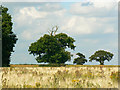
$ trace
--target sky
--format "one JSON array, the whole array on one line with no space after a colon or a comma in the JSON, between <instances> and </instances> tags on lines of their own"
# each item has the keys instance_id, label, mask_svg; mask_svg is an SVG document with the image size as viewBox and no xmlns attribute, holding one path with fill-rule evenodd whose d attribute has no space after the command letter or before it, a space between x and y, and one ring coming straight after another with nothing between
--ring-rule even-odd
<instances>
[{"instance_id":1,"label":"sky","mask_svg":"<svg viewBox=\"0 0 120 90\"><path fill-rule=\"evenodd\" d=\"M77 55L75 54L79 52L85 55L87 60L89 60L89 57L97 51L99 50L103 50L108 51L114 54L113 58L110 62L106 61L105 60L105 65L118 65L118 1L116 0L109 0L109 2L100 1L96 0L87 0L81 1L83 0L76 0L78 1L74 2L71 0L65 2L62 0L58 1L52 0L49 3L47 0L43 1L37 0L41 2L32 2L28 2L28 0L25 1L27 2L21 2L17 0L6 0L1 4L3 5L9 9L8 14L9 12L12 17L13 27L13 31L17 36L18 40L14 48L14 51L11 56L11 60L10 64L38 64L35 58L32 54L29 54L28 49L31 44L32 43L36 41L45 34L49 34L48 31L54 26L58 24L59 28L57 33L65 33L74 38L76 47L75 50L66 49L69 51L74 55L71 61L69 62L65 62L68 64L72 64L75 57L76 59ZM99 65L99 62L94 61L92 62L87 61L84 65Z\"/></svg>"}]
</instances>

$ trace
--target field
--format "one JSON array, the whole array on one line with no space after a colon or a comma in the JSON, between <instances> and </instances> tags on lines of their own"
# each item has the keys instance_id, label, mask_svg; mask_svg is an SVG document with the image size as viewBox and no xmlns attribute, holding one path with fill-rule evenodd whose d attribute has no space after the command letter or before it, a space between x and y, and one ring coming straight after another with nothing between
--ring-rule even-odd
<instances>
[{"instance_id":1,"label":"field","mask_svg":"<svg viewBox=\"0 0 120 90\"><path fill-rule=\"evenodd\" d=\"M0 73L2 80L2 88L118 88L118 79L120 79L120 73L118 70L118 66L94 66L96 67L90 66L75 66L77 67L69 66L69 65L65 67L4 67L0 68L2 71Z\"/></svg>"}]
</instances>

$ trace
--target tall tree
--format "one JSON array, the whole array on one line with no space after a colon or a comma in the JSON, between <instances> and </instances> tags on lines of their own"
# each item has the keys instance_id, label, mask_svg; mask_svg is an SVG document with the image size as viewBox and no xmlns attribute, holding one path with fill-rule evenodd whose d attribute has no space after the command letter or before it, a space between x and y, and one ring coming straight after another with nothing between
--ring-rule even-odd
<instances>
[{"instance_id":1,"label":"tall tree","mask_svg":"<svg viewBox=\"0 0 120 90\"><path fill-rule=\"evenodd\" d=\"M75 63L81 65L83 65L86 61L87 63L87 59L85 59L85 55L84 55L81 53L77 53L76 55L80 56L76 58L75 58L73 63Z\"/></svg>"},{"instance_id":2,"label":"tall tree","mask_svg":"<svg viewBox=\"0 0 120 90\"><path fill-rule=\"evenodd\" d=\"M0 5L0 9L2 10L1 16L2 14L1 18L2 16L2 28L0 29L2 32L2 66L4 67L9 66L10 62L10 57L12 52L14 52L13 49L14 46L15 48L16 41L19 39L17 39L15 34L13 33L12 28L13 22L12 24L12 19L11 15L7 12L8 10L8 8L1 6Z\"/></svg>"},{"instance_id":3,"label":"tall tree","mask_svg":"<svg viewBox=\"0 0 120 90\"><path fill-rule=\"evenodd\" d=\"M67 34L63 33L55 34L56 30L57 32L58 27L56 26L51 29L53 30L51 30L49 35L47 34L46 34L42 37L40 37L40 39L33 43L29 46L29 50L28 51L35 56L36 54L37 58L36 59L38 63L44 62L47 63L45 62L50 63L56 63L61 64L59 63L64 63L69 60L71 60L71 56L70 52L69 52L64 49L69 48L70 48L74 50L76 46L74 44L75 40L71 37L70 38ZM54 28L55 30L52 29Z\"/></svg>"},{"instance_id":4,"label":"tall tree","mask_svg":"<svg viewBox=\"0 0 120 90\"><path fill-rule=\"evenodd\" d=\"M113 55L112 53L102 50L97 50L99 51L96 51L93 55L89 57L90 60L88 61L92 62L92 60L97 60L95 61L100 62L100 65L104 65L104 62L105 60L110 61L112 59Z\"/></svg>"}]
</instances>

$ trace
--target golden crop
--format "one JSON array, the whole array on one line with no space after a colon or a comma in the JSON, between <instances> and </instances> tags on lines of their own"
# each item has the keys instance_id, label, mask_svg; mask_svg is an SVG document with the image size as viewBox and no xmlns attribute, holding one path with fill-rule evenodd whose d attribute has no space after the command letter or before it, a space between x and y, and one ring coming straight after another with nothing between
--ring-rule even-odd
<instances>
[{"instance_id":1,"label":"golden crop","mask_svg":"<svg viewBox=\"0 0 120 90\"><path fill-rule=\"evenodd\" d=\"M86 67L12 67L4 68L6 67L0 68L3 71L1 72L0 73L2 81L2 88L118 88L118 82L119 76L118 67L90 67L84 66Z\"/></svg>"}]
</instances>

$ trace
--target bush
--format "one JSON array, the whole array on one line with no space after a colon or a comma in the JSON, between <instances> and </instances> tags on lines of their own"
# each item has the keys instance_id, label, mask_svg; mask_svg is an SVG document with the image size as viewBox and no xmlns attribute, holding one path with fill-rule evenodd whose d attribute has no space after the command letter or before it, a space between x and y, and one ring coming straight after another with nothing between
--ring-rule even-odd
<instances>
[{"instance_id":1,"label":"bush","mask_svg":"<svg viewBox=\"0 0 120 90\"><path fill-rule=\"evenodd\" d=\"M111 79L115 81L117 80L117 82L120 78L120 72L112 72L110 76Z\"/></svg>"},{"instance_id":2,"label":"bush","mask_svg":"<svg viewBox=\"0 0 120 90\"><path fill-rule=\"evenodd\" d=\"M40 64L39 67L57 67L66 66L66 64Z\"/></svg>"}]
</instances>

